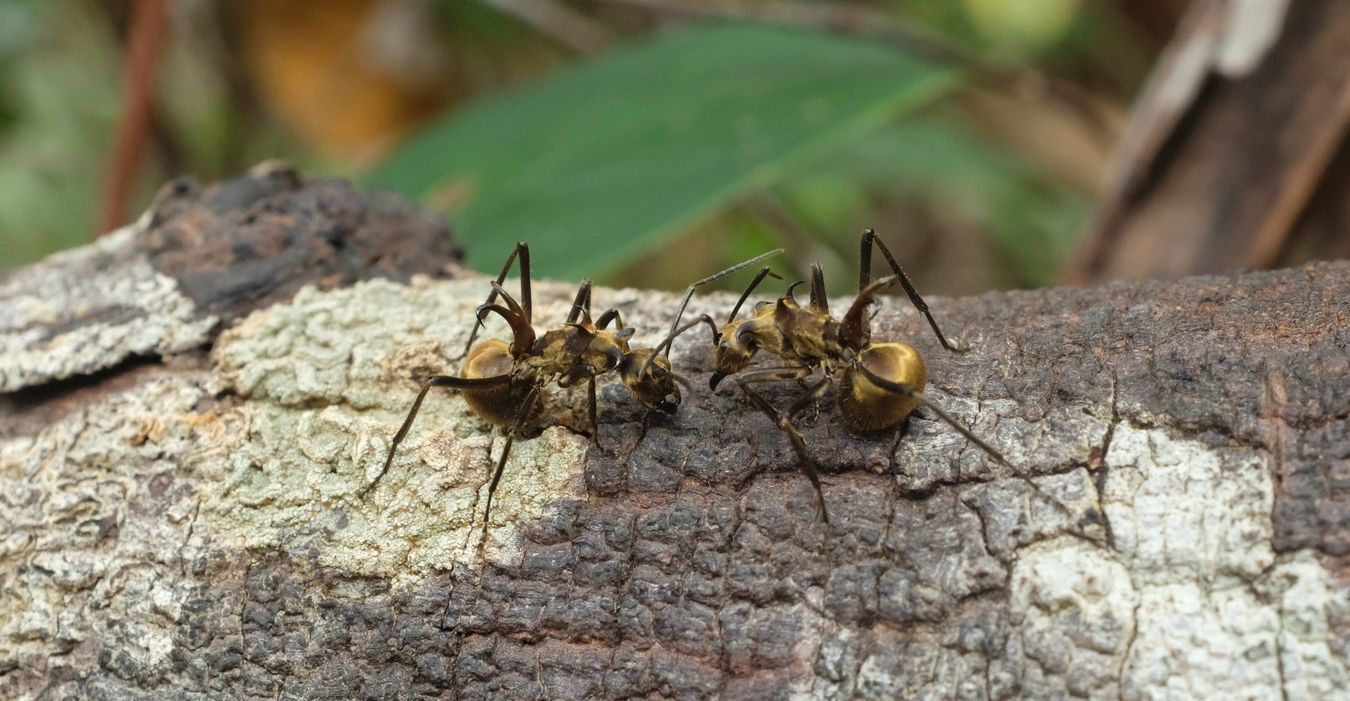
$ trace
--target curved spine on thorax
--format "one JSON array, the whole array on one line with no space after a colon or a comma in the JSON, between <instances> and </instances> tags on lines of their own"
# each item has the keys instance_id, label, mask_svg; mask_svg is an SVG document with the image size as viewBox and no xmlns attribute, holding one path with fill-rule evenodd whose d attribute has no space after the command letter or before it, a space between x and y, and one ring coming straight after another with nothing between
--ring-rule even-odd
<instances>
[{"instance_id":1,"label":"curved spine on thorax","mask_svg":"<svg viewBox=\"0 0 1350 701\"><path fill-rule=\"evenodd\" d=\"M810 366L818 366L825 362L841 358L845 350L838 340L840 323L827 312L800 306L790 298L785 297L779 300L775 308L774 319L782 346L780 354L787 361Z\"/></svg>"}]
</instances>

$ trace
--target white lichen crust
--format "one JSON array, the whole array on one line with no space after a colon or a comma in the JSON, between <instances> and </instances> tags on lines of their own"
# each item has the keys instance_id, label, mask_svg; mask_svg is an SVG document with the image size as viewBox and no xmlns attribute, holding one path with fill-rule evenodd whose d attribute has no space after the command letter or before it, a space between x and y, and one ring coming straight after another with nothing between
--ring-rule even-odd
<instances>
[{"instance_id":1,"label":"white lichen crust","mask_svg":"<svg viewBox=\"0 0 1350 701\"><path fill-rule=\"evenodd\" d=\"M1164 428L1142 428L1123 422L1116 426L1105 461L1107 477L1101 499L1113 530L1113 546L1069 533L1013 547L1008 578L1010 635L1000 643L976 625L927 633L920 626L906 639L886 628L870 631L866 645L855 630L820 617L818 610L805 608L796 614L813 633L809 649L815 675L794 686L794 699L992 698L1215 699L1346 698L1350 693L1350 672L1333 647L1332 622L1350 617L1350 588L1336 581L1311 552L1273 555L1270 513L1273 490L1269 471L1244 448L1212 448ZM883 575L877 582L879 601L889 596L922 597L921 593ZM978 654L993 644L997 654Z\"/></svg>"},{"instance_id":2,"label":"white lichen crust","mask_svg":"<svg viewBox=\"0 0 1350 701\"><path fill-rule=\"evenodd\" d=\"M1274 497L1270 471L1247 450L1214 448L1159 428L1139 428L1124 422L1116 428L1107 458L1108 475L1102 499L1114 534L1114 549L1102 549L1065 537L1022 549L1011 579L1014 615L1022 618L1016 644L1048 670L1083 685L1062 690L1077 697L1091 691L1127 699L1196 698L1329 698L1350 693L1350 678L1343 662L1329 652L1326 636L1309 639L1309 631L1328 631L1328 619L1350 615L1350 599L1332 586L1328 572L1307 552L1275 558L1270 513Z\"/></svg>"},{"instance_id":3,"label":"white lichen crust","mask_svg":"<svg viewBox=\"0 0 1350 701\"><path fill-rule=\"evenodd\" d=\"M145 256L130 249L140 225L133 225L110 233L91 245L51 256L40 266L26 267L0 279L0 296L5 310L0 316L0 393L107 369L135 356L171 354L204 344L217 318L199 314L192 301L179 292L176 281L156 271Z\"/></svg>"}]
</instances>

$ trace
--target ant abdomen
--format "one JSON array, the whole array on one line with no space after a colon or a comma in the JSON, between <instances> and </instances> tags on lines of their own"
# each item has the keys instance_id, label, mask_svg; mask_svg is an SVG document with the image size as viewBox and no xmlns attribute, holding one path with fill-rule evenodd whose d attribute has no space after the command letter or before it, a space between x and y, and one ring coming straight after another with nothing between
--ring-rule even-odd
<instances>
[{"instance_id":1,"label":"ant abdomen","mask_svg":"<svg viewBox=\"0 0 1350 701\"><path fill-rule=\"evenodd\" d=\"M838 403L842 417L851 428L865 432L885 429L900 423L916 408L918 401L914 396L898 394L879 387L853 366L845 368L838 398ZM879 343L869 345L858 352L858 363L882 378L911 387L914 391L921 392L926 384L926 369L921 356L914 347L903 343Z\"/></svg>"},{"instance_id":2,"label":"ant abdomen","mask_svg":"<svg viewBox=\"0 0 1350 701\"><path fill-rule=\"evenodd\" d=\"M461 391L466 401L475 413L492 424L506 426L515 421L525 395L531 389L528 383L509 382L487 387L466 388ZM495 377L511 373L514 363L509 344L502 339L489 339L475 345L468 354L463 371L463 377L472 379Z\"/></svg>"}]
</instances>

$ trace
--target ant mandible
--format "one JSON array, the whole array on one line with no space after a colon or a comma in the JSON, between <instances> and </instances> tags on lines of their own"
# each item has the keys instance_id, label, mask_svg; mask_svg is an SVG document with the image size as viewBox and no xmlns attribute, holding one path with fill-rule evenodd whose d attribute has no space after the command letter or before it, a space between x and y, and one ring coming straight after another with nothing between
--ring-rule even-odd
<instances>
[{"instance_id":1,"label":"ant mandible","mask_svg":"<svg viewBox=\"0 0 1350 701\"><path fill-rule=\"evenodd\" d=\"M801 307L792 294L797 282L776 303L760 302L746 319L737 319L738 311L759 283L771 273L764 267L738 300L721 329L705 314L695 323L706 322L714 329L715 367L709 385L713 391L724 378L732 375L746 397L788 435L802 469L814 488L824 522L829 521L818 469L794 420L832 389L839 374L836 400L845 425L860 432L880 431L900 424L919 406L925 407L1003 465L1012 467L998 451L972 433L970 429L933 403L922 393L927 381L924 359L912 345L900 342L872 342L870 323L878 292L899 281L914 306L924 315L943 347L957 353L968 349L949 341L894 256L870 228L861 237L859 292L841 321L829 312L823 273L818 263L812 267L809 305ZM757 384L797 380L806 392L783 413L754 388ZM873 245L879 248L895 274L872 283L870 271ZM779 357L785 365L771 368L745 369L760 350ZM805 382L819 371L823 377L810 386Z\"/></svg>"}]
</instances>

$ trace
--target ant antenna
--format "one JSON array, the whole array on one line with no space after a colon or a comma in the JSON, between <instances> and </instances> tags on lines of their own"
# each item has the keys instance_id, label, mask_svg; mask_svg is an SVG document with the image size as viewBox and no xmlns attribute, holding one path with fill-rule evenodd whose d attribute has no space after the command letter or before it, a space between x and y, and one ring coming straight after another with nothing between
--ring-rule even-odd
<instances>
[{"instance_id":1,"label":"ant antenna","mask_svg":"<svg viewBox=\"0 0 1350 701\"><path fill-rule=\"evenodd\" d=\"M714 340L716 339L718 332L716 325L712 318L706 314L702 314L696 319L674 330L659 344L654 348L652 353L645 359L639 370L638 377L644 377L648 367L653 359L664 351L668 354L670 348L675 338L692 328L702 323L706 323L712 331Z\"/></svg>"},{"instance_id":2,"label":"ant antenna","mask_svg":"<svg viewBox=\"0 0 1350 701\"><path fill-rule=\"evenodd\" d=\"M679 326L682 316L697 288L710 283L744 268L754 265L784 252L784 248L778 248L771 251L741 262L712 275L701 279L691 284L687 289L673 321L671 327L671 336L677 335L676 330ZM766 269L756 278L755 285L767 274L781 280L781 278ZM737 309L749 294L748 290L738 303ZM664 350L668 357L669 351L669 345Z\"/></svg>"},{"instance_id":3,"label":"ant antenna","mask_svg":"<svg viewBox=\"0 0 1350 701\"><path fill-rule=\"evenodd\" d=\"M741 307L761 281L767 276L780 280L782 277L774 273L766 266L760 270L760 271L740 297L730 313L726 323L730 323L734 321Z\"/></svg>"}]
</instances>

